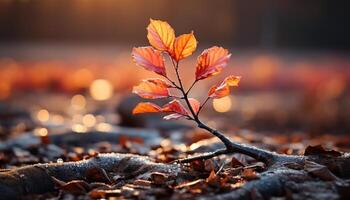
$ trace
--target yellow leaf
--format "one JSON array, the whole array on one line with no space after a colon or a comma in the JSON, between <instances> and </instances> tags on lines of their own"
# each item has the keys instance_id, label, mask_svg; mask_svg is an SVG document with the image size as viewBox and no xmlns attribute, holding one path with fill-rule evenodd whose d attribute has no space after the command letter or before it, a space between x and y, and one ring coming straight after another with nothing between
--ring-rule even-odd
<instances>
[{"instance_id":1,"label":"yellow leaf","mask_svg":"<svg viewBox=\"0 0 350 200\"><path fill-rule=\"evenodd\" d=\"M152 46L158 50L163 51L168 51L170 54L172 51L175 38L175 33L173 29L167 22L159 20L156 20L150 19L150 23L147 28L148 33L147 36L149 42Z\"/></svg>"}]
</instances>

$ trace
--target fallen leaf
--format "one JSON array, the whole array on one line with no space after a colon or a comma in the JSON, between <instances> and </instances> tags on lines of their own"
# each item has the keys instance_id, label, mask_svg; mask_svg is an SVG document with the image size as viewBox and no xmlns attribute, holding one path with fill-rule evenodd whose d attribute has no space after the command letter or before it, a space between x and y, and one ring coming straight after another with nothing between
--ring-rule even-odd
<instances>
[{"instance_id":1,"label":"fallen leaf","mask_svg":"<svg viewBox=\"0 0 350 200\"><path fill-rule=\"evenodd\" d=\"M93 167L89 169L85 172L86 179L90 182L99 182L112 183L112 182L108 176L105 170L101 168L97 167Z\"/></svg>"},{"instance_id":2,"label":"fallen leaf","mask_svg":"<svg viewBox=\"0 0 350 200\"><path fill-rule=\"evenodd\" d=\"M221 186L220 177L216 175L215 171L213 169L210 174L206 180L206 181L208 184L209 185L215 187L219 187Z\"/></svg>"},{"instance_id":3,"label":"fallen leaf","mask_svg":"<svg viewBox=\"0 0 350 200\"><path fill-rule=\"evenodd\" d=\"M252 180L259 179L259 175L252 169L248 169L250 168L246 169L243 169L242 177L246 179L247 180Z\"/></svg>"},{"instance_id":4,"label":"fallen leaf","mask_svg":"<svg viewBox=\"0 0 350 200\"><path fill-rule=\"evenodd\" d=\"M93 199L100 199L105 198L106 192L105 190L99 189L95 189L89 192L89 196Z\"/></svg>"},{"instance_id":5,"label":"fallen leaf","mask_svg":"<svg viewBox=\"0 0 350 200\"><path fill-rule=\"evenodd\" d=\"M234 157L232 157L231 161L231 165L233 168L242 167L244 166L239 160Z\"/></svg>"},{"instance_id":6,"label":"fallen leaf","mask_svg":"<svg viewBox=\"0 0 350 200\"><path fill-rule=\"evenodd\" d=\"M342 155L340 152L333 150L328 150L324 149L321 145L317 145L315 146L308 146L305 150L304 155L307 156L313 155L320 156L334 157L338 157Z\"/></svg>"},{"instance_id":7,"label":"fallen leaf","mask_svg":"<svg viewBox=\"0 0 350 200\"><path fill-rule=\"evenodd\" d=\"M86 194L90 189L90 187L88 183L82 180L73 180L75 181L71 181L60 187L60 189L64 191L75 195L79 195Z\"/></svg>"},{"instance_id":8,"label":"fallen leaf","mask_svg":"<svg viewBox=\"0 0 350 200\"><path fill-rule=\"evenodd\" d=\"M326 166L320 164L307 160L305 161L304 170L313 175L325 181L332 181L339 180L339 178L334 175Z\"/></svg>"},{"instance_id":9,"label":"fallen leaf","mask_svg":"<svg viewBox=\"0 0 350 200\"><path fill-rule=\"evenodd\" d=\"M204 160L204 169L209 172L210 172L216 169L216 164L214 160L212 159L206 159L208 160Z\"/></svg>"},{"instance_id":10,"label":"fallen leaf","mask_svg":"<svg viewBox=\"0 0 350 200\"><path fill-rule=\"evenodd\" d=\"M166 174L158 172L153 172L155 173L151 173L151 178L153 183L157 185L160 185L165 184L166 180L167 182L168 176Z\"/></svg>"}]
</instances>

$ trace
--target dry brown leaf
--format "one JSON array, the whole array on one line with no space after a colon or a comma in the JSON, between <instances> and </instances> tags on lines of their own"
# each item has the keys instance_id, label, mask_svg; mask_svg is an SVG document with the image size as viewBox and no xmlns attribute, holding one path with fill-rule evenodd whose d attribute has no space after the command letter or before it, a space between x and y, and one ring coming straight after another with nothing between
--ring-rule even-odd
<instances>
[{"instance_id":1,"label":"dry brown leaf","mask_svg":"<svg viewBox=\"0 0 350 200\"><path fill-rule=\"evenodd\" d=\"M340 152L333 150L328 150L324 149L321 145L317 145L315 146L308 146L305 150L304 155L307 156L311 155L322 156L334 157L338 157L342 155Z\"/></svg>"},{"instance_id":2,"label":"dry brown leaf","mask_svg":"<svg viewBox=\"0 0 350 200\"><path fill-rule=\"evenodd\" d=\"M320 164L307 160L305 162L304 169L309 173L325 181L335 181L340 179L334 175L326 166Z\"/></svg>"},{"instance_id":3,"label":"dry brown leaf","mask_svg":"<svg viewBox=\"0 0 350 200\"><path fill-rule=\"evenodd\" d=\"M60 187L60 189L64 191L75 195L79 195L86 194L90 189L90 185L86 182L82 180L73 180L75 181L71 181Z\"/></svg>"},{"instance_id":4,"label":"dry brown leaf","mask_svg":"<svg viewBox=\"0 0 350 200\"><path fill-rule=\"evenodd\" d=\"M153 172L155 173L151 173L151 178L153 183L157 185L161 185L165 183L167 181L168 177L166 174L158 172Z\"/></svg>"},{"instance_id":5,"label":"dry brown leaf","mask_svg":"<svg viewBox=\"0 0 350 200\"><path fill-rule=\"evenodd\" d=\"M260 178L258 174L252 169L248 169L250 168L246 169L243 169L242 177L246 179L247 180L251 180L258 179Z\"/></svg>"}]
</instances>

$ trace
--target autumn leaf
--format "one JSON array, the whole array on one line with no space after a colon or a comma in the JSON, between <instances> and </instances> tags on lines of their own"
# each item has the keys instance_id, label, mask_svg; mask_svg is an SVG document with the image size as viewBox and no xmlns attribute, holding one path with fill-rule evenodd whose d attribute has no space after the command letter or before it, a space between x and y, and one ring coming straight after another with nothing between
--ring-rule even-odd
<instances>
[{"instance_id":1,"label":"autumn leaf","mask_svg":"<svg viewBox=\"0 0 350 200\"><path fill-rule=\"evenodd\" d=\"M197 45L197 41L192 31L191 33L187 34L183 34L179 36L175 39L174 46L173 54L172 57L177 61L178 61L191 55L196 49Z\"/></svg>"},{"instance_id":2,"label":"autumn leaf","mask_svg":"<svg viewBox=\"0 0 350 200\"><path fill-rule=\"evenodd\" d=\"M154 80L150 79L152 80L143 80L139 85L135 86L134 87L132 92L138 95L143 98L150 99L154 99L167 97L170 95L167 87L163 84L158 84L154 82Z\"/></svg>"},{"instance_id":3,"label":"autumn leaf","mask_svg":"<svg viewBox=\"0 0 350 200\"><path fill-rule=\"evenodd\" d=\"M184 106L177 100L174 100L166 104L162 107L162 111L165 112L169 112L174 113L169 115L168 115L163 118L167 120L172 119L178 119L184 117L188 115L188 113Z\"/></svg>"},{"instance_id":4,"label":"autumn leaf","mask_svg":"<svg viewBox=\"0 0 350 200\"><path fill-rule=\"evenodd\" d=\"M239 83L241 77L239 76L235 76L231 75L224 79L224 81L218 86L212 86L209 91L208 94L209 97L214 98L221 98L229 95L230 93L230 87L234 86L238 86L238 82Z\"/></svg>"},{"instance_id":5,"label":"autumn leaf","mask_svg":"<svg viewBox=\"0 0 350 200\"><path fill-rule=\"evenodd\" d=\"M163 76L166 76L166 70L164 62L164 59L161 53L161 52L155 50L151 47L139 47L137 48L133 48L132 55L134 61L137 65L142 67L146 69L147 70L152 71Z\"/></svg>"},{"instance_id":6,"label":"autumn leaf","mask_svg":"<svg viewBox=\"0 0 350 200\"><path fill-rule=\"evenodd\" d=\"M188 112L187 111L183 105L177 100L175 99L168 103L163 106L162 109L163 112L172 112L184 115L187 115Z\"/></svg>"},{"instance_id":7,"label":"autumn leaf","mask_svg":"<svg viewBox=\"0 0 350 200\"><path fill-rule=\"evenodd\" d=\"M188 99L192 108L195 113L198 113L200 106L200 102L197 100L193 98L190 98Z\"/></svg>"},{"instance_id":8,"label":"autumn leaf","mask_svg":"<svg viewBox=\"0 0 350 200\"><path fill-rule=\"evenodd\" d=\"M170 120L174 119L175 120L185 117L186 116L179 114L175 113L173 114L167 115L162 118L165 120Z\"/></svg>"},{"instance_id":9,"label":"autumn leaf","mask_svg":"<svg viewBox=\"0 0 350 200\"><path fill-rule=\"evenodd\" d=\"M160 112L161 110L161 109L158 105L148 102L140 102L142 103L138 103L136 107L134 108L132 112L133 114L148 113L153 113Z\"/></svg>"},{"instance_id":10,"label":"autumn leaf","mask_svg":"<svg viewBox=\"0 0 350 200\"><path fill-rule=\"evenodd\" d=\"M223 68L225 68L229 59L231 55L231 54L228 53L228 50L221 47L220 47L215 46L208 49L204 50L197 60L196 75L196 80L201 80L215 75L221 72Z\"/></svg>"},{"instance_id":11,"label":"autumn leaf","mask_svg":"<svg viewBox=\"0 0 350 200\"><path fill-rule=\"evenodd\" d=\"M156 20L150 19L150 23L147 28L148 33L147 36L149 42L152 46L158 50L163 51L167 51L171 54L175 38L175 33L173 29L167 22L159 20Z\"/></svg>"},{"instance_id":12,"label":"autumn leaf","mask_svg":"<svg viewBox=\"0 0 350 200\"><path fill-rule=\"evenodd\" d=\"M144 80L144 81L153 83L159 86L168 88L172 88L175 86L173 86L167 82L161 79L157 78L152 78L148 79Z\"/></svg>"}]
</instances>

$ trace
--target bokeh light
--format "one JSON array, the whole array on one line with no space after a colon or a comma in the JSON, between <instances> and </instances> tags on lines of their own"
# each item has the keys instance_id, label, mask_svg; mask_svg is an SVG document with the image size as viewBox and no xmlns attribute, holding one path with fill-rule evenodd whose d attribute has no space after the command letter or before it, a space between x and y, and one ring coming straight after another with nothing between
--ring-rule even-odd
<instances>
[{"instance_id":1,"label":"bokeh light","mask_svg":"<svg viewBox=\"0 0 350 200\"><path fill-rule=\"evenodd\" d=\"M223 112L227 112L231 109L232 105L232 101L230 97L231 96L227 96L219 99L214 99L213 102L213 106L215 110L215 111L223 113Z\"/></svg>"},{"instance_id":2,"label":"bokeh light","mask_svg":"<svg viewBox=\"0 0 350 200\"><path fill-rule=\"evenodd\" d=\"M96 130L103 132L108 132L112 130L112 125L111 125L107 123L99 123L98 125L97 123Z\"/></svg>"},{"instance_id":3,"label":"bokeh light","mask_svg":"<svg viewBox=\"0 0 350 200\"><path fill-rule=\"evenodd\" d=\"M41 137L44 137L48 135L48 130L45 128L36 128L34 131L34 135Z\"/></svg>"},{"instance_id":4,"label":"bokeh light","mask_svg":"<svg viewBox=\"0 0 350 200\"><path fill-rule=\"evenodd\" d=\"M100 101L106 100L112 97L113 93L113 86L109 81L102 79L98 79L93 81L90 87L90 94L93 99Z\"/></svg>"},{"instance_id":5,"label":"bokeh light","mask_svg":"<svg viewBox=\"0 0 350 200\"><path fill-rule=\"evenodd\" d=\"M41 122L46 122L48 121L50 116L48 111L44 109L42 109L38 111L37 115L37 119Z\"/></svg>"},{"instance_id":6,"label":"bokeh light","mask_svg":"<svg viewBox=\"0 0 350 200\"><path fill-rule=\"evenodd\" d=\"M74 95L71 100L71 104L73 108L77 110L81 110L85 108L86 105L86 101L84 96L83 95L77 94L78 95Z\"/></svg>"},{"instance_id":7,"label":"bokeh light","mask_svg":"<svg viewBox=\"0 0 350 200\"><path fill-rule=\"evenodd\" d=\"M91 114L87 114L85 115L84 115L82 119L82 123L87 127L93 127L96 123L96 118Z\"/></svg>"},{"instance_id":8,"label":"bokeh light","mask_svg":"<svg viewBox=\"0 0 350 200\"><path fill-rule=\"evenodd\" d=\"M87 131L87 128L81 124L74 124L72 127L72 131L76 132L77 133L83 133Z\"/></svg>"}]
</instances>

